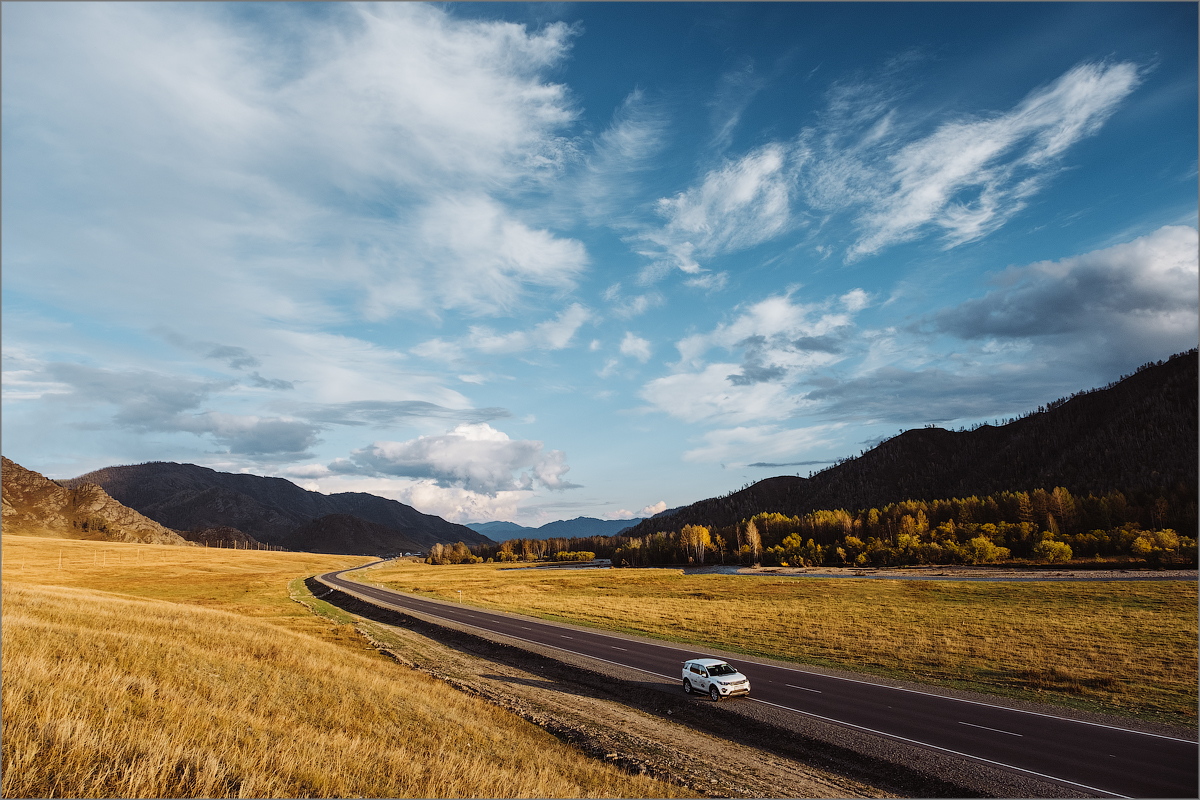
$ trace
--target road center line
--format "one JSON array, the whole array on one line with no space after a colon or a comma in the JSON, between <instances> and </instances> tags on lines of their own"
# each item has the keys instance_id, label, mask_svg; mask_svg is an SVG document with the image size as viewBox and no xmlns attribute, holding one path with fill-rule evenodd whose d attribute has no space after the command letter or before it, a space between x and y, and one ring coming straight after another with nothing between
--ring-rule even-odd
<instances>
[{"instance_id":1,"label":"road center line","mask_svg":"<svg viewBox=\"0 0 1200 800\"><path fill-rule=\"evenodd\" d=\"M960 721L961 724L982 729L1019 737L1023 737L1023 735L1021 734L1002 730Z\"/></svg>"},{"instance_id":2,"label":"road center line","mask_svg":"<svg viewBox=\"0 0 1200 800\"><path fill-rule=\"evenodd\" d=\"M616 646L612 646L613 649L615 649L628 652L629 651L625 648L618 647Z\"/></svg>"},{"instance_id":3,"label":"road center line","mask_svg":"<svg viewBox=\"0 0 1200 800\"><path fill-rule=\"evenodd\" d=\"M807 687L798 686L787 684L784 685L790 688L800 689L809 692L818 693L823 693L819 690L815 690Z\"/></svg>"}]
</instances>

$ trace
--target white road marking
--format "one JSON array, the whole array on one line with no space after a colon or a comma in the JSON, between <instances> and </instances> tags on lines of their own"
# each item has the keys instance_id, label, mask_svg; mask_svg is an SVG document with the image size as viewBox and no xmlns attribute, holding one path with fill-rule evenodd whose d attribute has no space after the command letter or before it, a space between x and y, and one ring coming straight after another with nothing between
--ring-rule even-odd
<instances>
[{"instance_id":1,"label":"white road marking","mask_svg":"<svg viewBox=\"0 0 1200 800\"><path fill-rule=\"evenodd\" d=\"M615 649L628 652L629 651L625 648L618 647L616 646L612 646L613 649Z\"/></svg>"},{"instance_id":2,"label":"white road marking","mask_svg":"<svg viewBox=\"0 0 1200 800\"><path fill-rule=\"evenodd\" d=\"M823 693L819 690L815 690L807 687L798 686L787 684L784 685L790 688L800 689L809 692L818 693Z\"/></svg>"},{"instance_id":3,"label":"white road marking","mask_svg":"<svg viewBox=\"0 0 1200 800\"><path fill-rule=\"evenodd\" d=\"M1062 782L1104 795L1126 799L1128 796L1090 786L1054 776L993 760L914 739L819 715L794 708L773 703L755 698L747 698L754 702L786 710L832 723L885 736L890 738L923 746L986 763L1045 778Z\"/></svg>"},{"instance_id":4,"label":"white road marking","mask_svg":"<svg viewBox=\"0 0 1200 800\"><path fill-rule=\"evenodd\" d=\"M1143 731L1100 723L1070 718L1048 713L1030 711L991 703L965 699L899 686L890 686L866 680L862 680L819 673L813 673L806 670L789 667L778 664L764 664L760 662L746 661L741 662L761 666L766 666L807 675L814 675L823 678L883 688L945 700L998 709L1014 713L1043 717L1056 720L1078 724L1109 729L1131 734L1180 742L1188 744L1195 744L1195 741L1166 735L1150 733ZM437 605L446 605L446 603L437 601L432 601L426 598L418 597L401 592L394 592L391 590L382 590L388 593L395 594L420 601L432 602ZM678 645L674 645L647 641L648 642L639 642L644 645L656 647L663 649L675 651L679 649ZM628 667L643 672L672 680L677 680L674 678L637 667ZM362 567L328 574L338 577L343 572L348 572L364 568ZM610 635L602 633L595 633L592 635L601 636L608 638L617 638ZM768 705L774 705L765 701L755 700L757 702L762 702ZM1092 787L1088 787L1082 784L1072 784L1091 789ZM801 712L797 709L789 709L807 714L810 712ZM402 610L414 610L402 607ZM325 576L318 576L319 581ZM533 630L529 628L523 628L526 630ZM849 725L852 723L839 723ZM1028 770L1022 770L1020 771L1031 772ZM339 587L329 587L332 588L341 588ZM533 642L535 645L540 643ZM1014 768L1019 770L1022 768ZM1101 790L1096 790L1106 793Z\"/></svg>"},{"instance_id":5,"label":"white road marking","mask_svg":"<svg viewBox=\"0 0 1200 800\"><path fill-rule=\"evenodd\" d=\"M988 727L961 721L959 722L961 724L982 729L1019 737L1023 737L1023 735L1016 733Z\"/></svg>"}]
</instances>

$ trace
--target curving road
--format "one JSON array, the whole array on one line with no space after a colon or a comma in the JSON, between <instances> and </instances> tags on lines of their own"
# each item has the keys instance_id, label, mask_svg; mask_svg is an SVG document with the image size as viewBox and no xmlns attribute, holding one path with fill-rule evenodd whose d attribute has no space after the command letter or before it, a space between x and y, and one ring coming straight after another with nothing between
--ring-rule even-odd
<instances>
[{"instance_id":1,"label":"curving road","mask_svg":"<svg viewBox=\"0 0 1200 800\"><path fill-rule=\"evenodd\" d=\"M1200 752L1198 742L938 695L887 685L886 680L854 680L738 658L735 665L751 680L752 696L724 702L754 702L970 759L1066 785L1087 793L1125 797L1197 797L1200 784ZM413 611L637 670L671 680L680 680L681 662L698 655L697 651L669 644L657 644L421 598L341 579L343 571L318 576L323 583L385 608Z\"/></svg>"}]
</instances>

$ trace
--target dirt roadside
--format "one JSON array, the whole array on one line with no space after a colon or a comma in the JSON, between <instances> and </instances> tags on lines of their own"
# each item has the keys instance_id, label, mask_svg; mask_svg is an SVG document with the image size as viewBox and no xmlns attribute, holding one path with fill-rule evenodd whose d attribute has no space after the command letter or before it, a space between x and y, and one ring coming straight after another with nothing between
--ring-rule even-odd
<instances>
[{"instance_id":1,"label":"dirt roadside","mask_svg":"<svg viewBox=\"0 0 1200 800\"><path fill-rule=\"evenodd\" d=\"M407 667L428 673L463 691L486 699L537 725L593 757L603 759L633 773L648 774L690 788L699 795L714 797L896 797L900 795L761 748L738 743L671 720L671 708L656 714L632 706L595 688L571 680L573 670L531 653L525 658L497 660L472 653L459 642L447 643L444 636L417 620L396 618L397 625L356 617L355 627L374 648ZM328 591L326 587L309 585L318 597Z\"/></svg>"}]
</instances>

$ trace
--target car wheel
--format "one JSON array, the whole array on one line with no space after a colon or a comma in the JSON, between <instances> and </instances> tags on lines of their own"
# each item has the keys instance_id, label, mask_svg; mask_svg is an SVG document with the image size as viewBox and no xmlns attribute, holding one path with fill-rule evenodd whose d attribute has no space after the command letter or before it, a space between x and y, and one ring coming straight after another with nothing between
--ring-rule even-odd
<instances>
[{"instance_id":1,"label":"car wheel","mask_svg":"<svg viewBox=\"0 0 1200 800\"><path fill-rule=\"evenodd\" d=\"M688 679L683 679L683 689L686 694L691 694L693 689Z\"/></svg>"},{"instance_id":2,"label":"car wheel","mask_svg":"<svg viewBox=\"0 0 1200 800\"><path fill-rule=\"evenodd\" d=\"M720 698L720 693L716 685L711 685L709 694L714 702L719 702Z\"/></svg>"}]
</instances>

